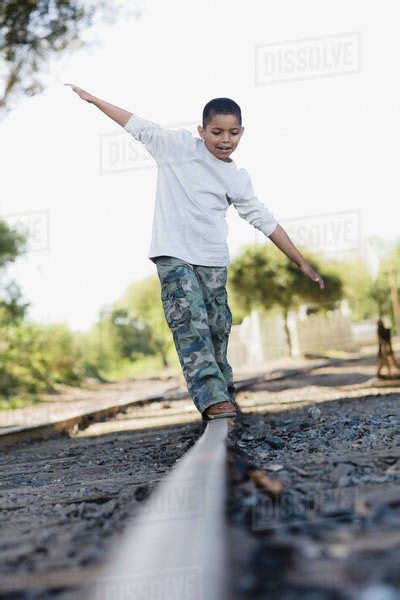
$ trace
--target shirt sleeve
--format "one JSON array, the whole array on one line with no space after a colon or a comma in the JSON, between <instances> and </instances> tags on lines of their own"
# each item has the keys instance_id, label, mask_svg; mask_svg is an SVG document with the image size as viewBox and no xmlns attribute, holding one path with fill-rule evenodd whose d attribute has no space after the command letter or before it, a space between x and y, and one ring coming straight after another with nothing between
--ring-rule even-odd
<instances>
[{"instance_id":1,"label":"shirt sleeve","mask_svg":"<svg viewBox=\"0 0 400 600\"><path fill-rule=\"evenodd\" d=\"M240 192L229 197L229 201L234 205L241 218L245 219L255 228L261 231L267 236L271 235L277 226L278 222L273 214L256 196L254 192L250 176L245 169L240 169L241 179Z\"/></svg>"},{"instance_id":2,"label":"shirt sleeve","mask_svg":"<svg viewBox=\"0 0 400 600\"><path fill-rule=\"evenodd\" d=\"M157 162L176 159L182 157L185 150L187 151L195 138L189 130L183 129L172 130L161 127L158 123L145 119L137 114L133 114L123 128L134 137L138 141L142 143Z\"/></svg>"}]
</instances>

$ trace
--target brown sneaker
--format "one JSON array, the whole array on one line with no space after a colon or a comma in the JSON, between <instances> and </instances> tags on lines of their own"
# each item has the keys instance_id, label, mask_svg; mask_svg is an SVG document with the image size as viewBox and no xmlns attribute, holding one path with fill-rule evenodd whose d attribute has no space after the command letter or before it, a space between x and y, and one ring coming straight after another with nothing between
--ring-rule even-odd
<instances>
[{"instance_id":1,"label":"brown sneaker","mask_svg":"<svg viewBox=\"0 0 400 600\"><path fill-rule=\"evenodd\" d=\"M204 420L212 420L220 418L230 418L236 416L237 412L234 406L228 401L217 403L207 408L202 414Z\"/></svg>"}]
</instances>

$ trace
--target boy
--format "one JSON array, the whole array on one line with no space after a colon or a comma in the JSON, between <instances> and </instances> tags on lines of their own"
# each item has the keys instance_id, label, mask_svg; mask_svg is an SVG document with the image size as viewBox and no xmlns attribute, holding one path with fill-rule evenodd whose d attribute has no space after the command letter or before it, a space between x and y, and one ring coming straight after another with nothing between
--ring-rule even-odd
<instances>
[{"instance_id":1,"label":"boy","mask_svg":"<svg viewBox=\"0 0 400 600\"><path fill-rule=\"evenodd\" d=\"M150 250L148 256L156 265L161 287L161 296L165 317L173 336L175 346L191 397L204 420L232 417L236 414L232 370L227 360L227 348L232 319L226 293L227 267L230 260L227 242L226 210L232 203L241 216L271 239L307 276L324 288L324 281L308 264L270 211L255 197L250 178L245 169L238 169L230 156L236 148L244 131L240 107L230 98L216 98L207 103L203 110L202 127L198 126L199 139L186 130L168 130L155 123L100 99L72 84L67 84L84 100L93 104L143 144L156 161L158 168L157 190Z\"/></svg>"}]
</instances>

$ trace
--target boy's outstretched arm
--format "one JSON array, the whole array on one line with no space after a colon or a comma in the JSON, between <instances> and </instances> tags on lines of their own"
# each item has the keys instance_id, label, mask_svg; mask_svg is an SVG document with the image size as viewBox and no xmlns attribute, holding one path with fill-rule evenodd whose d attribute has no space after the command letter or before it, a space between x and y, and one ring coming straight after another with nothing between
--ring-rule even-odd
<instances>
[{"instance_id":1,"label":"boy's outstretched arm","mask_svg":"<svg viewBox=\"0 0 400 600\"><path fill-rule=\"evenodd\" d=\"M65 85L72 87L72 90L77 93L79 97L87 102L91 103L98 107L99 109L116 122L123 127L124 127L133 113L121 108L114 105L94 96L88 92L77 86L71 83L65 83Z\"/></svg>"},{"instance_id":2,"label":"boy's outstretched arm","mask_svg":"<svg viewBox=\"0 0 400 600\"><path fill-rule=\"evenodd\" d=\"M303 273L309 277L312 281L318 282L320 288L324 290L325 286L324 281L320 275L314 271L290 239L288 235L282 226L278 224L273 232L268 237L286 256L299 266Z\"/></svg>"},{"instance_id":3,"label":"boy's outstretched arm","mask_svg":"<svg viewBox=\"0 0 400 600\"><path fill-rule=\"evenodd\" d=\"M184 156L193 144L193 140L195 140L190 131L183 128L177 130L165 128L154 122L98 98L74 84L66 83L64 85L71 86L73 90L81 99L93 104L122 127L138 141L142 143L158 164L162 164L165 161L170 162L182 160Z\"/></svg>"}]
</instances>

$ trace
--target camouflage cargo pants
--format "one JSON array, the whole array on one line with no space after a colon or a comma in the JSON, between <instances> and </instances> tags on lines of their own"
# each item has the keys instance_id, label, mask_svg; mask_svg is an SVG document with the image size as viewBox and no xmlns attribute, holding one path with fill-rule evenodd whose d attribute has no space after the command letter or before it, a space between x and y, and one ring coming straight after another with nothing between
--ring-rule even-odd
<instances>
[{"instance_id":1,"label":"camouflage cargo pants","mask_svg":"<svg viewBox=\"0 0 400 600\"><path fill-rule=\"evenodd\" d=\"M193 265L175 257L162 256L152 259L156 265L161 287L161 299L167 323L172 333L173 339L189 392L198 410L202 412L210 406L223 401L233 402L233 394L234 390L232 369L227 360L228 339L232 324L232 315L228 303L226 287L227 277L227 267Z\"/></svg>"}]
</instances>

